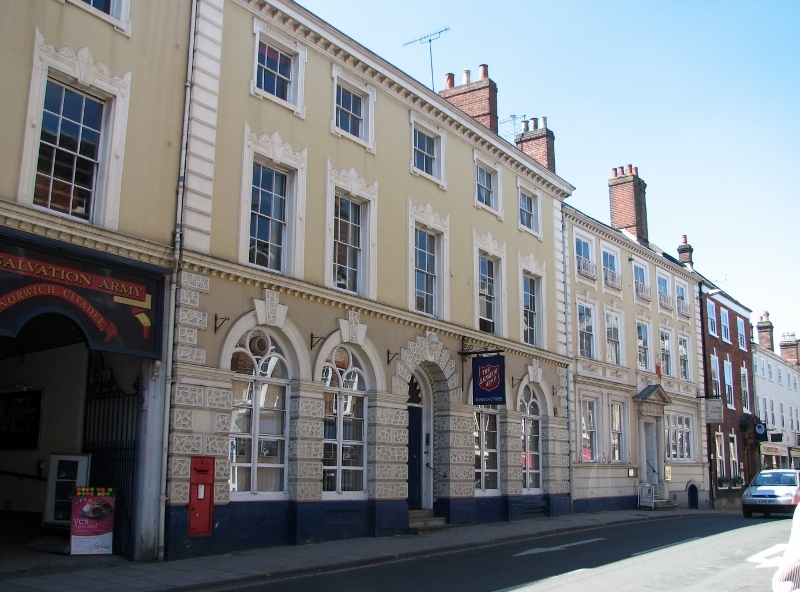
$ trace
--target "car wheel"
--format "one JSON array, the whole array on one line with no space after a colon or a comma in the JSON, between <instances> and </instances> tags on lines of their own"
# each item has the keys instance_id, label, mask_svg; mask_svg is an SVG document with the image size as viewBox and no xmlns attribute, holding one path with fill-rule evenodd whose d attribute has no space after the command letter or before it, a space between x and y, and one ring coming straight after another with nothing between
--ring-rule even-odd
<instances>
[{"instance_id":1,"label":"car wheel","mask_svg":"<svg viewBox=\"0 0 800 592\"><path fill-rule=\"evenodd\" d=\"M751 510L747 508L743 508L742 511L744 517L747 518L751 518L753 514L752 510Z\"/></svg>"}]
</instances>

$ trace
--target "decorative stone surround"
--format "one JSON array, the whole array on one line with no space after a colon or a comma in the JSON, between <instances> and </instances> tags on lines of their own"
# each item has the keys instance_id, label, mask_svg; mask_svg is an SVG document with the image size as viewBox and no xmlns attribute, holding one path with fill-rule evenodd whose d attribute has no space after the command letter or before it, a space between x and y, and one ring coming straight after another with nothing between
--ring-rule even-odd
<instances>
[{"instance_id":1,"label":"decorative stone surround","mask_svg":"<svg viewBox=\"0 0 800 592\"><path fill-rule=\"evenodd\" d=\"M324 402L316 384L311 388L303 388L310 385L301 382L297 388L293 389L289 402L289 430L288 453L288 488L289 498L294 501L320 501L322 497L322 475Z\"/></svg>"},{"instance_id":2,"label":"decorative stone surround","mask_svg":"<svg viewBox=\"0 0 800 592\"><path fill-rule=\"evenodd\" d=\"M176 343L174 360L193 364L206 365L206 349L197 347L198 337L198 331L208 329L208 313L199 308L201 293L208 293L210 282L208 277L181 269L179 273L179 288L178 292L176 318L177 324Z\"/></svg>"},{"instance_id":3,"label":"decorative stone surround","mask_svg":"<svg viewBox=\"0 0 800 592\"><path fill-rule=\"evenodd\" d=\"M396 398L380 394L369 395L367 415L367 490L369 499L391 500L400 500L408 497L407 479L408 445L408 413L405 403L397 403Z\"/></svg>"}]
</instances>

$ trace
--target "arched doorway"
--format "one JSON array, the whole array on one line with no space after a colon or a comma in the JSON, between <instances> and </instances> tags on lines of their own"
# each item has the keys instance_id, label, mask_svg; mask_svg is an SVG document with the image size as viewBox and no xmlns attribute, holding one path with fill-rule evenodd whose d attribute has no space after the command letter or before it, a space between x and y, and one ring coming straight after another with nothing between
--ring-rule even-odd
<instances>
[{"instance_id":1,"label":"arched doorway","mask_svg":"<svg viewBox=\"0 0 800 592\"><path fill-rule=\"evenodd\" d=\"M408 433L408 502L409 510L433 509L433 485L435 474L433 466L432 393L431 387L425 374L419 368L412 375L409 382L407 407L409 416Z\"/></svg>"},{"instance_id":2,"label":"arched doorway","mask_svg":"<svg viewBox=\"0 0 800 592\"><path fill-rule=\"evenodd\" d=\"M142 358L91 350L81 326L69 315L42 308L40 314L30 315L15 336L0 336L0 488L4 493L7 521L0 530L10 529L9 536L0 536L9 545L28 544L51 532L41 530L40 524L63 529L63 545L69 549L68 531L71 515L72 495L76 486L94 486L111 487L116 490L114 552L131 556L133 547L133 506L139 426L138 380L142 367ZM20 520L28 526L19 528Z\"/></svg>"}]
</instances>

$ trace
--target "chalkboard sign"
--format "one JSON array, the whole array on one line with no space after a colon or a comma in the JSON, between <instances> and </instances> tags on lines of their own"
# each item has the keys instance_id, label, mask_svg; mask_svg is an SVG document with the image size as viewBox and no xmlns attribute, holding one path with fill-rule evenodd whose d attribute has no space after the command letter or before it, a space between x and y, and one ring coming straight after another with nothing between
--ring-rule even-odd
<instances>
[{"instance_id":1,"label":"chalkboard sign","mask_svg":"<svg viewBox=\"0 0 800 592\"><path fill-rule=\"evenodd\" d=\"M0 450L37 450L39 445L42 399L42 390L28 390L0 394Z\"/></svg>"}]
</instances>

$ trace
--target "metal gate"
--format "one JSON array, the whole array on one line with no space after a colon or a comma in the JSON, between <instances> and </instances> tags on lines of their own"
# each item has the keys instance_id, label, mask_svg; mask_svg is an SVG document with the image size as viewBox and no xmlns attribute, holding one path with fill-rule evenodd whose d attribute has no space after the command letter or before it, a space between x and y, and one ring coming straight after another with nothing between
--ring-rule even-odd
<instances>
[{"instance_id":1,"label":"metal gate","mask_svg":"<svg viewBox=\"0 0 800 592\"><path fill-rule=\"evenodd\" d=\"M133 556L133 503L138 415L139 411L138 393L124 393L117 383L112 368L106 368L100 352L90 351L84 426L83 453L91 453L90 486L112 487L116 490L113 548L114 553L129 557Z\"/></svg>"}]
</instances>

